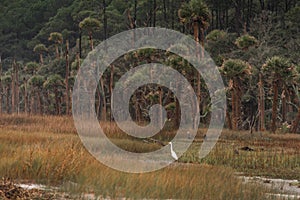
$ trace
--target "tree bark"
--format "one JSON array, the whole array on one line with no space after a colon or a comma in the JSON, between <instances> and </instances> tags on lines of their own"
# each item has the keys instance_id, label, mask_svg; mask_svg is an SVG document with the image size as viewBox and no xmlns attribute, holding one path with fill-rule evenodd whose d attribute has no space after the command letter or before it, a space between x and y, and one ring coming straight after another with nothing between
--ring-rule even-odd
<instances>
[{"instance_id":1,"label":"tree bark","mask_svg":"<svg viewBox=\"0 0 300 200\"><path fill-rule=\"evenodd\" d=\"M79 30L79 59L82 58L82 31L80 27Z\"/></svg>"},{"instance_id":2,"label":"tree bark","mask_svg":"<svg viewBox=\"0 0 300 200\"><path fill-rule=\"evenodd\" d=\"M114 65L111 65L110 78L110 92L109 90L111 99L111 105L110 103L111 107L110 111L111 109L110 116L110 121L112 121L113 117L112 109L113 105L113 94L112 96L113 92L113 84L114 78L113 80L114 74Z\"/></svg>"},{"instance_id":3,"label":"tree bark","mask_svg":"<svg viewBox=\"0 0 300 200\"><path fill-rule=\"evenodd\" d=\"M104 40L108 39L107 38L107 23L106 8L106 2L107 1L103 0L103 17L104 31Z\"/></svg>"},{"instance_id":4,"label":"tree bark","mask_svg":"<svg viewBox=\"0 0 300 200\"><path fill-rule=\"evenodd\" d=\"M291 131L292 133L296 133L298 128L299 128L299 123L300 125L299 121L300 123L300 105L298 108L298 113L296 119L295 119L293 124L292 127Z\"/></svg>"},{"instance_id":5,"label":"tree bark","mask_svg":"<svg viewBox=\"0 0 300 200\"><path fill-rule=\"evenodd\" d=\"M43 57L42 53L39 54L40 58L40 62L42 66L44 64Z\"/></svg>"},{"instance_id":6,"label":"tree bark","mask_svg":"<svg viewBox=\"0 0 300 200\"><path fill-rule=\"evenodd\" d=\"M92 34L92 32L89 32L89 38L91 50L95 49L94 48Z\"/></svg>"},{"instance_id":7,"label":"tree bark","mask_svg":"<svg viewBox=\"0 0 300 200\"><path fill-rule=\"evenodd\" d=\"M28 90L27 85L27 81L24 77L24 105L25 103L24 107L24 111L27 116L28 113Z\"/></svg>"},{"instance_id":8,"label":"tree bark","mask_svg":"<svg viewBox=\"0 0 300 200\"><path fill-rule=\"evenodd\" d=\"M167 14L166 1L167 0L163 0L163 12L164 18L165 28L168 28Z\"/></svg>"},{"instance_id":9,"label":"tree bark","mask_svg":"<svg viewBox=\"0 0 300 200\"><path fill-rule=\"evenodd\" d=\"M16 100L15 104L16 102L16 111L18 115L19 113L20 108L19 101L19 96L20 98L19 89L19 70L18 66L19 68L18 64L16 64L15 75L15 82L16 80L15 84Z\"/></svg>"},{"instance_id":10,"label":"tree bark","mask_svg":"<svg viewBox=\"0 0 300 200\"><path fill-rule=\"evenodd\" d=\"M70 111L70 107L69 90L69 80L68 82L69 78L69 42L70 41L66 40L66 68L65 83L66 91L65 95L66 107L66 115L69 115Z\"/></svg>"},{"instance_id":11,"label":"tree bark","mask_svg":"<svg viewBox=\"0 0 300 200\"><path fill-rule=\"evenodd\" d=\"M237 130L237 123L236 108L237 105L236 100L236 94L234 86L233 87L231 92L232 104L232 118L231 116L232 122L232 128L233 130Z\"/></svg>"},{"instance_id":12,"label":"tree bark","mask_svg":"<svg viewBox=\"0 0 300 200\"><path fill-rule=\"evenodd\" d=\"M2 85L2 81L1 79L2 75L2 63L1 54L0 57L0 115L2 115L2 111L3 103L2 105L3 98Z\"/></svg>"},{"instance_id":13,"label":"tree bark","mask_svg":"<svg viewBox=\"0 0 300 200\"><path fill-rule=\"evenodd\" d=\"M259 74L259 81L258 85L259 89L259 96L258 107L260 115L259 126L259 130L261 131L265 131L265 110L264 93L262 77L262 74Z\"/></svg>"},{"instance_id":14,"label":"tree bark","mask_svg":"<svg viewBox=\"0 0 300 200\"><path fill-rule=\"evenodd\" d=\"M287 118L286 119L287 113L287 102L286 93L284 89L281 95L282 103L282 122L286 122Z\"/></svg>"},{"instance_id":15,"label":"tree bark","mask_svg":"<svg viewBox=\"0 0 300 200\"><path fill-rule=\"evenodd\" d=\"M105 91L103 77L100 77L100 83L103 96L103 109L102 116L102 120L107 121L107 111L106 106L107 108L106 101Z\"/></svg>"},{"instance_id":16,"label":"tree bark","mask_svg":"<svg viewBox=\"0 0 300 200\"><path fill-rule=\"evenodd\" d=\"M8 102L10 102L9 98L10 100L9 96L10 98L9 93L9 86L6 86L5 90L6 96L6 112L7 114L10 113L10 103Z\"/></svg>"},{"instance_id":17,"label":"tree bark","mask_svg":"<svg viewBox=\"0 0 300 200\"><path fill-rule=\"evenodd\" d=\"M277 113L278 95L278 89L277 82L279 81L275 80L273 82L273 96L274 94L273 98L272 113L272 122L271 127L272 125L271 129L274 134L276 130Z\"/></svg>"},{"instance_id":18,"label":"tree bark","mask_svg":"<svg viewBox=\"0 0 300 200\"><path fill-rule=\"evenodd\" d=\"M60 57L58 46L59 45L55 44L56 54L56 58L59 59Z\"/></svg>"},{"instance_id":19,"label":"tree bark","mask_svg":"<svg viewBox=\"0 0 300 200\"><path fill-rule=\"evenodd\" d=\"M156 0L153 0L153 27L156 27L156 8L157 10Z\"/></svg>"},{"instance_id":20,"label":"tree bark","mask_svg":"<svg viewBox=\"0 0 300 200\"><path fill-rule=\"evenodd\" d=\"M16 95L16 64L14 59L12 66L12 70L11 79L12 81L11 86L12 90L11 88L12 93L11 98L11 111L13 115L15 113Z\"/></svg>"}]
</instances>

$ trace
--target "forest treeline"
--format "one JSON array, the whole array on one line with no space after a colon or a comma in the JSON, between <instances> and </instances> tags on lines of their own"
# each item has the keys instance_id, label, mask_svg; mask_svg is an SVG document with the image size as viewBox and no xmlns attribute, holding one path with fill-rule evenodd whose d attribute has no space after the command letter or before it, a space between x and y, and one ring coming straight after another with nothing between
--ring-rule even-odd
<instances>
[{"instance_id":1,"label":"forest treeline","mask_svg":"<svg viewBox=\"0 0 300 200\"><path fill-rule=\"evenodd\" d=\"M0 77L0 113L50 114L57 115L71 114L71 97L73 84L79 67L83 60L101 41L123 31L143 27L163 27L179 31L192 37L201 44L212 57L219 69L226 87L228 108L226 116L226 127L236 130L262 130L299 132L300 110L299 94L300 80L299 76L300 66L300 0L149 0L66 0L62 1L54 0L17 0L11 1L3 0L0 7ZM183 74L194 88L200 103L201 124L208 124L210 116L209 95L203 80L185 60L168 52L147 49L128 53L115 61L100 80L95 96L96 100L95 109L100 120L113 120L110 110L110 96L115 82L129 69L146 62L159 62L171 66ZM177 100L167 88L154 85L148 85L138 89L132 97L130 103L130 109L133 119L140 122L149 121L149 106L158 103L163 104L171 121L176 126L179 122L180 110ZM178 83L177 90L181 89Z\"/></svg>"}]
</instances>

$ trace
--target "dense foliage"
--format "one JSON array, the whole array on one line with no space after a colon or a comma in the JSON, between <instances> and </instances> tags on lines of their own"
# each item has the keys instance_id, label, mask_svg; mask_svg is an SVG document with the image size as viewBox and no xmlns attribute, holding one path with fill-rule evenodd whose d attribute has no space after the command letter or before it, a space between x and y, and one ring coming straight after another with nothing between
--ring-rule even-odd
<instances>
[{"instance_id":1,"label":"dense foliage","mask_svg":"<svg viewBox=\"0 0 300 200\"><path fill-rule=\"evenodd\" d=\"M235 129L271 129L275 132L277 127L288 126L293 133L298 131L300 113L299 104L300 22L300 0L192 0L188 1L174 0L101 0L45 0L41 1L31 0L2 0L0 8L0 35L1 77L0 88L1 92L0 111L10 113L21 112L37 114L70 114L70 98L73 82L80 64L93 47L108 37L129 29L154 26L168 28L192 35L195 40L200 42L210 54L222 72L225 84L228 88L228 102L227 127ZM200 102L201 114L207 116L202 122L208 122L209 100L204 81L195 75L195 70L184 60L165 52L159 52L151 50L129 53L115 62L100 81L99 89L96 93L96 105L98 117L105 120L110 119L110 94L114 83L130 68L142 63L154 61L168 64L184 74L193 85ZM148 109L151 104L163 103L168 112L168 117L177 119L180 113L176 100L167 88L154 86L140 88L130 101L134 120L140 121L149 120Z\"/></svg>"}]
</instances>

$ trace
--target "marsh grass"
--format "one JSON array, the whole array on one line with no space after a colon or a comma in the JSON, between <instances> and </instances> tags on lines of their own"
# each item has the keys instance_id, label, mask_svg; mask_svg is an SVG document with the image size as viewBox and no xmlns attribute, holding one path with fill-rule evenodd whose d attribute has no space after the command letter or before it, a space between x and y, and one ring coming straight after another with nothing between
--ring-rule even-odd
<instances>
[{"instance_id":1,"label":"marsh grass","mask_svg":"<svg viewBox=\"0 0 300 200\"><path fill-rule=\"evenodd\" d=\"M212 165L218 165L230 167L249 175L258 175L276 178L296 179L300 180L300 135L291 134L279 135L270 134L266 133L255 135L244 132L234 133L225 130L217 144L207 157L201 160L198 157L201 142L197 143L193 143L189 150L179 159L183 162L187 162L206 163ZM241 148L246 146L251 147L255 151L242 151Z\"/></svg>"},{"instance_id":2,"label":"marsh grass","mask_svg":"<svg viewBox=\"0 0 300 200\"><path fill-rule=\"evenodd\" d=\"M209 156L202 160L197 159L198 152L205 130L200 130L195 141L188 151L180 158L179 162L161 170L143 174L131 174L119 172L102 165L90 155L82 145L73 125L71 117L32 116L28 117L23 116L13 117L8 115L0 117L0 176L7 177L20 181L24 180L58 186L63 190L73 194L90 193L112 198L125 197L132 198L205 199L266 199L265 192L270 192L260 186L245 184L235 177L233 168L242 171L257 173L264 172L270 175L271 170L278 169L283 170L279 174L288 173L295 174L299 168L299 149L293 149L299 145L298 137L294 135L287 135L288 139L283 140L280 136L269 137L265 134L262 138L249 139L247 133L241 133L240 137L237 133L225 132L216 146ZM127 150L135 152L147 152L160 148L157 143L146 143L142 140L134 140L122 136L115 124L106 123L103 128L107 130L114 127L109 134L115 144ZM256 148L271 148L269 150L251 152L241 152L238 156L234 154L233 149L244 145L252 145ZM167 143L166 139L171 138L176 132L170 131L158 138ZM114 131L121 135L112 136ZM288 149L285 151L279 151L284 148ZM291 140L294 144L289 144Z\"/></svg>"}]
</instances>

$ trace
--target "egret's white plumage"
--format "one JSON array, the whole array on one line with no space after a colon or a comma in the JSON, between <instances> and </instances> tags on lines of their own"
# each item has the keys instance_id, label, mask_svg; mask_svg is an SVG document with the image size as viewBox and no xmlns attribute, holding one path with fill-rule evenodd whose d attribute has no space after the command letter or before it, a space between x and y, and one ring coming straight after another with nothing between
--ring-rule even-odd
<instances>
[{"instance_id":1,"label":"egret's white plumage","mask_svg":"<svg viewBox=\"0 0 300 200\"><path fill-rule=\"evenodd\" d=\"M177 155L174 151L173 149L172 142L169 142L171 151L171 156L176 160L178 160L178 156Z\"/></svg>"}]
</instances>

